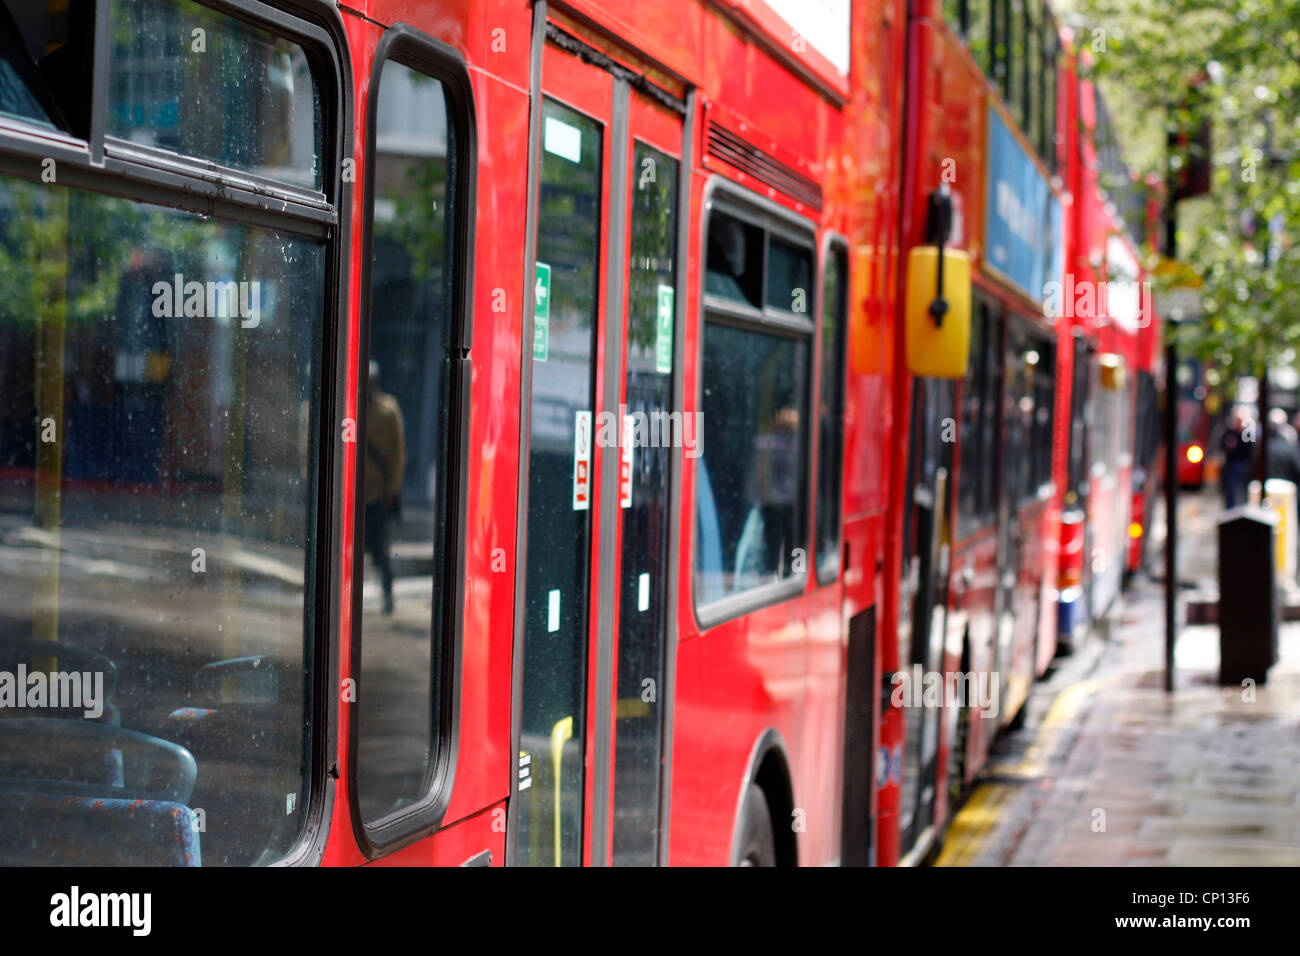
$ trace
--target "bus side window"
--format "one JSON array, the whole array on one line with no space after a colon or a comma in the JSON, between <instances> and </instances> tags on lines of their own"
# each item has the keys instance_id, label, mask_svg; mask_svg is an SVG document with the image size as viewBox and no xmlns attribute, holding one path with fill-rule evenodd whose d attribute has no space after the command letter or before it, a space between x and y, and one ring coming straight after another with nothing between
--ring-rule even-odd
<instances>
[{"instance_id":1,"label":"bus side window","mask_svg":"<svg viewBox=\"0 0 1300 956\"><path fill-rule=\"evenodd\" d=\"M357 675L355 787L362 823L384 841L398 838L396 827L415 827L412 806L431 801L450 747L455 593L461 582L447 579L457 547L462 547L452 484L459 472L453 434L459 421L457 319L463 312L454 281L468 251L461 249L455 224L467 202L465 102L448 73L445 82L432 75L444 68L439 60L420 70L391 58L382 63L370 96L374 113L374 152L365 165L372 180L371 235L367 322L368 368L358 377L367 384L358 399L364 430L357 456L365 497L357 506L357 532L364 557L355 563L360 602L352 664Z\"/></svg>"},{"instance_id":2,"label":"bus side window","mask_svg":"<svg viewBox=\"0 0 1300 956\"><path fill-rule=\"evenodd\" d=\"M821 376L818 441L816 519L816 549L818 577L823 583L834 578L839 569L843 451L844 376L847 296L847 257L843 247L837 243L828 248L823 271L820 348Z\"/></svg>"},{"instance_id":3,"label":"bus side window","mask_svg":"<svg viewBox=\"0 0 1300 956\"><path fill-rule=\"evenodd\" d=\"M986 340L988 334L987 307L983 301L977 299L976 306L972 311L971 338L971 360L962 386L959 458L958 538L965 538L980 527L982 516L980 504L981 477L983 472L981 450L985 413L985 380L988 374Z\"/></svg>"},{"instance_id":4,"label":"bus side window","mask_svg":"<svg viewBox=\"0 0 1300 956\"><path fill-rule=\"evenodd\" d=\"M339 79L323 47L287 38L294 18L269 21L188 4L143 0L98 4L108 28L85 42L87 4L62 4L63 15L25 17L24 37L6 12L0 15L0 45L6 73L0 146L12 171L16 149L31 149L13 127L58 123L77 136L72 62L105 79L106 147L123 179L70 157L47 182L0 174L0 500L0 536L8 553L0 584L0 671L45 671L71 697L28 718L0 720L0 784L8 817L0 829L0 863L11 865L246 865L278 862L305 836L318 762L320 647L323 567L333 563L325 547L333 411L326 343L344 305L331 298L330 260L340 241L310 224L336 211L326 192L337 192L329 110L319 108ZM259 174L259 208L233 194L214 204L206 191L234 171ZM193 27L207 37L202 66L177 39ZM125 179L148 185L151 203L118 195ZM166 176L152 163L166 150Z\"/></svg>"},{"instance_id":5,"label":"bus side window","mask_svg":"<svg viewBox=\"0 0 1300 956\"><path fill-rule=\"evenodd\" d=\"M1026 45L1027 36L1026 25L1026 0L1009 0L1007 63L1008 72L1006 80L1005 95L1006 102L1011 114L1021 129L1025 129L1025 96L1027 81L1026 72L1028 64Z\"/></svg>"},{"instance_id":6,"label":"bus side window","mask_svg":"<svg viewBox=\"0 0 1300 956\"><path fill-rule=\"evenodd\" d=\"M697 463L697 476L708 474L713 508L708 515L697 498L697 523L715 533L716 548L696 552L696 602L705 605L763 586L781 583L807 573L807 532L810 378L814 325L812 320L814 257L811 234L787 229L784 223L756 212L752 216L728 210L715 209L709 221L701 377L702 454Z\"/></svg>"}]
</instances>

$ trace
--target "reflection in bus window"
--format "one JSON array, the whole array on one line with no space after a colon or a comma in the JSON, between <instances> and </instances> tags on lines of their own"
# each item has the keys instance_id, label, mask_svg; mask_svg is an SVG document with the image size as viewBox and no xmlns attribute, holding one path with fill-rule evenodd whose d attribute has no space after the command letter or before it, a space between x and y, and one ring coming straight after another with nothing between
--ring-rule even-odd
<instances>
[{"instance_id":1,"label":"reflection in bus window","mask_svg":"<svg viewBox=\"0 0 1300 956\"><path fill-rule=\"evenodd\" d=\"M707 552L697 555L697 586L699 603L703 604L796 574L794 548L804 546L805 484L807 444L807 370L809 349L806 340L709 321L704 329L702 457L716 509L717 563L709 563Z\"/></svg>"},{"instance_id":2,"label":"reflection in bus window","mask_svg":"<svg viewBox=\"0 0 1300 956\"><path fill-rule=\"evenodd\" d=\"M0 708L0 861L36 863L254 864L283 856L300 831L307 794L305 695L312 668L305 649L314 567L312 538L319 358L325 259L322 244L283 233L47 185L0 179L0 630L0 671L53 672L71 689L73 674L82 676L82 699L60 699L37 709Z\"/></svg>"},{"instance_id":3,"label":"reflection in bus window","mask_svg":"<svg viewBox=\"0 0 1300 956\"><path fill-rule=\"evenodd\" d=\"M321 100L302 46L187 0L112 0L110 17L109 98L106 133L133 143L201 157L223 165L309 188L320 189L323 182Z\"/></svg>"},{"instance_id":4,"label":"reflection in bus window","mask_svg":"<svg viewBox=\"0 0 1300 956\"><path fill-rule=\"evenodd\" d=\"M766 292L766 304L773 309L803 314L812 312L812 279L813 263L809 249L771 237L769 241Z\"/></svg>"},{"instance_id":5,"label":"reflection in bus window","mask_svg":"<svg viewBox=\"0 0 1300 956\"><path fill-rule=\"evenodd\" d=\"M449 355L452 263L451 206L456 200L455 172L448 160L456 139L440 82L393 61L382 68L377 100L376 153L374 158L373 243L370 277L369 377L365 421L364 577L358 717L357 787L362 816L368 824L420 801L432 786L443 730L441 700L446 640L443 622L447 596L439 586L446 556L440 544L447 528L448 422L451 408Z\"/></svg>"},{"instance_id":6,"label":"reflection in bus window","mask_svg":"<svg viewBox=\"0 0 1300 956\"><path fill-rule=\"evenodd\" d=\"M715 208L707 223L709 258L701 372L702 454L697 463L695 581L697 605L706 605L763 585L781 581L807 571L807 469L810 435L809 365L815 326L811 320L812 247L777 236L760 226Z\"/></svg>"}]
</instances>

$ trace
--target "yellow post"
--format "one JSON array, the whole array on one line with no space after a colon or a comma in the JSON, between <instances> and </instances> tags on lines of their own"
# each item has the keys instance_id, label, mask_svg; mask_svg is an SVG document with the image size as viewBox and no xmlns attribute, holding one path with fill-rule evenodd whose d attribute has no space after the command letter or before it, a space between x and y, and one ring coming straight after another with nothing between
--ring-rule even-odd
<instances>
[{"instance_id":1,"label":"yellow post","mask_svg":"<svg viewBox=\"0 0 1300 956\"><path fill-rule=\"evenodd\" d=\"M562 799L561 776L564 744L572 737L573 727L573 717L569 716L560 720L554 725L551 736L551 752L554 776L553 782L554 790L554 866L562 866Z\"/></svg>"}]
</instances>

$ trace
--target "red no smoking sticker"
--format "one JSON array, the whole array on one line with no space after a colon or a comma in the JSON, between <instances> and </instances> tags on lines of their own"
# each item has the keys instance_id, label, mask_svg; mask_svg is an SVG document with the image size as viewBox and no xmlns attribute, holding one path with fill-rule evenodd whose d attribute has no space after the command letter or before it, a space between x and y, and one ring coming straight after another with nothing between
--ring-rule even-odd
<instances>
[{"instance_id":1,"label":"red no smoking sticker","mask_svg":"<svg viewBox=\"0 0 1300 956\"><path fill-rule=\"evenodd\" d=\"M590 509L591 479L592 415L590 411L576 411L575 417L573 496L573 510L586 510Z\"/></svg>"}]
</instances>

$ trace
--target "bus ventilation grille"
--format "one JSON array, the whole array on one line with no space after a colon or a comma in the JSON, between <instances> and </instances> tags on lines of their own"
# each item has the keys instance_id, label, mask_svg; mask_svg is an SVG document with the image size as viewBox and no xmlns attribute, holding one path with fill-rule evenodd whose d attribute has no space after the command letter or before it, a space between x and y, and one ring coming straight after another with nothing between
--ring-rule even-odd
<instances>
[{"instance_id":1,"label":"bus ventilation grille","mask_svg":"<svg viewBox=\"0 0 1300 956\"><path fill-rule=\"evenodd\" d=\"M750 143L711 119L708 124L708 153L761 182L774 188L815 211L823 209L823 191L818 183Z\"/></svg>"}]
</instances>

